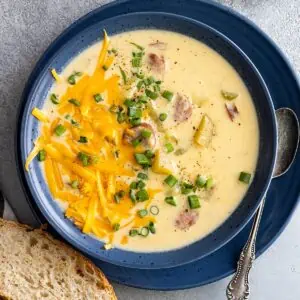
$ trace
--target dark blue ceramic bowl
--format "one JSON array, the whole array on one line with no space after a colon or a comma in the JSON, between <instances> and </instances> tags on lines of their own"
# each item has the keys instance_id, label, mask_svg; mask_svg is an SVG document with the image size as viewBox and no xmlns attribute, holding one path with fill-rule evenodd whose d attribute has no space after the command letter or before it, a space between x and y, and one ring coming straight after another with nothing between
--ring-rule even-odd
<instances>
[{"instance_id":1,"label":"dark blue ceramic bowl","mask_svg":"<svg viewBox=\"0 0 300 300\"><path fill-rule=\"evenodd\" d=\"M90 14L76 22L55 40L38 62L27 83L20 106L20 111L17 135L17 152L20 171L25 190L35 200L36 204L48 221L63 238L86 254L98 259L122 266L138 268L166 268L187 263L206 256L222 246L235 236L247 223L257 208L269 185L275 160L276 146L276 125L273 105L263 80L255 67L241 49L222 34L207 25L188 18L173 14L149 12L145 13L133 13L112 17L104 16L99 12ZM125 31L143 28L155 28L175 31L195 38L203 42L218 52L233 65L246 84L252 96L256 108L260 131L260 138L259 155L256 172L252 183L246 195L234 213L216 230L204 238L185 247L165 252L143 253L128 251L116 248L109 251L102 250L103 242L82 233L65 217L59 206L52 198L48 188L43 178L41 169L36 159L31 165L29 174L25 172L23 167L26 157L32 148L32 144L38 135L38 121L30 115L33 107L42 107L48 92L54 81L48 69L54 68L60 72L74 56L100 39L102 28L106 28L110 35Z\"/></svg>"}]
</instances>

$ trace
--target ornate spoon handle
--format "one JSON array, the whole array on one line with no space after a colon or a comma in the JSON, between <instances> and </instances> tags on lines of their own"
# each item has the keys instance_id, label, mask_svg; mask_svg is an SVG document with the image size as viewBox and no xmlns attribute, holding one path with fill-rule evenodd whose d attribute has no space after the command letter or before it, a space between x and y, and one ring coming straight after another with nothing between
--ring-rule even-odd
<instances>
[{"instance_id":1,"label":"ornate spoon handle","mask_svg":"<svg viewBox=\"0 0 300 300\"><path fill-rule=\"evenodd\" d=\"M230 282L228 286L226 291L227 299L236 300L244 300L249 299L250 291L248 277L251 268L255 257L255 248L256 238L261 218L264 206L265 199L263 199L256 213L248 240L242 250L239 260L237 264L237 269L236 273L233 278Z\"/></svg>"}]
</instances>

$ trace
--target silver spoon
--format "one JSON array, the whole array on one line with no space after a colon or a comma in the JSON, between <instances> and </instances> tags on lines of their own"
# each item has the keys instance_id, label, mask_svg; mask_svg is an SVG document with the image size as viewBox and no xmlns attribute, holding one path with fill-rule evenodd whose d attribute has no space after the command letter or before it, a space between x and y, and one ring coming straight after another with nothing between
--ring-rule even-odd
<instances>
[{"instance_id":1,"label":"silver spoon","mask_svg":"<svg viewBox=\"0 0 300 300\"><path fill-rule=\"evenodd\" d=\"M278 132L278 145L276 163L272 178L276 178L286 173L294 161L296 155L299 142L299 124L298 119L294 111L288 108L281 108L276 111L276 116ZM255 247L257 234L265 202L265 197L261 203L255 215L253 223L249 237L245 245L242 250L237 266L237 271L233 278L228 285L226 291L227 299L236 300L244 300L249 299L250 291L248 276L254 260L255 258Z\"/></svg>"}]
</instances>

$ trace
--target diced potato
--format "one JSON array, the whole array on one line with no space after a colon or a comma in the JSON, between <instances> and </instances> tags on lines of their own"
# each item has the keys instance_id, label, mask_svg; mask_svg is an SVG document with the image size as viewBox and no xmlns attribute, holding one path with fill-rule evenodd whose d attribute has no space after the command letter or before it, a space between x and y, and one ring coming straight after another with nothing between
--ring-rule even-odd
<instances>
[{"instance_id":1,"label":"diced potato","mask_svg":"<svg viewBox=\"0 0 300 300\"><path fill-rule=\"evenodd\" d=\"M194 142L199 145L203 147L208 147L211 142L213 133L213 124L210 118L205 114L202 118L196 133L194 137Z\"/></svg>"},{"instance_id":2,"label":"diced potato","mask_svg":"<svg viewBox=\"0 0 300 300\"><path fill-rule=\"evenodd\" d=\"M154 172L159 174L163 174L168 175L173 173L174 172L174 168L170 159L166 157L167 156L163 153L157 150L155 153L155 157L153 161L152 170Z\"/></svg>"}]
</instances>

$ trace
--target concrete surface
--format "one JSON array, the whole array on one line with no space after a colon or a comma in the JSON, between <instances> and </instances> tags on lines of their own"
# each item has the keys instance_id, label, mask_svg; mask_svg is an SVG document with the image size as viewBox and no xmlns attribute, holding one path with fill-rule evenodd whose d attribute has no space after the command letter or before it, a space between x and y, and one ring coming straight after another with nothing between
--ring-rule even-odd
<instances>
[{"instance_id":1,"label":"concrete surface","mask_svg":"<svg viewBox=\"0 0 300 300\"><path fill-rule=\"evenodd\" d=\"M53 39L64 29L76 19L107 1L96 0L0 0L0 107L1 111L0 124L0 158L0 185L7 198L15 197L24 198L23 194L18 181L14 163L14 141L13 136L16 108L26 80L36 61ZM289 226L276 243L260 258L256 261L254 270L251 274L252 299L259 300L292 300L300 298L300 245L299 238L300 218L300 209L298 208ZM288 56L299 75L300 67L300 36L299 32L300 22L300 0L219 0L219 2L232 7L251 19L273 38ZM225 279L219 282L203 287L190 290L174 292L159 292L139 290L115 284L116 291L120 299L140 300L169 299L176 300L193 299L214 300L225 299L225 289L229 279Z\"/></svg>"}]
</instances>

